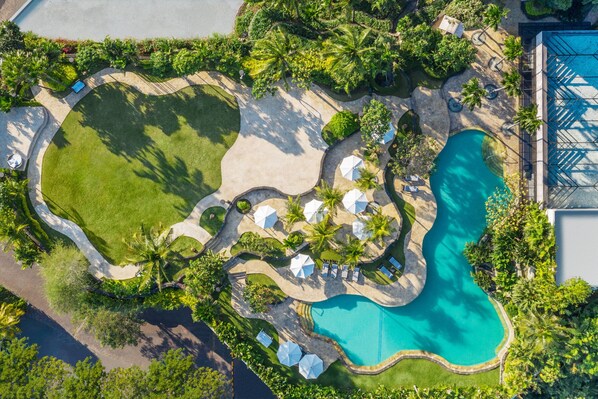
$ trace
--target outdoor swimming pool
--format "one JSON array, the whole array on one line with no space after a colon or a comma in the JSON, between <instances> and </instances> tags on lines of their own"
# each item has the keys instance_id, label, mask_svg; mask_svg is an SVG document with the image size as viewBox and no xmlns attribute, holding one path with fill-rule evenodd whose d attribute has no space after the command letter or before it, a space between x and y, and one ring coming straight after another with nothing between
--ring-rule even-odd
<instances>
[{"instance_id":1,"label":"outdoor swimming pool","mask_svg":"<svg viewBox=\"0 0 598 399\"><path fill-rule=\"evenodd\" d=\"M54 38L103 40L108 35L114 38L133 38L140 39L162 37L191 38L208 36L215 33L227 34L233 31L234 20L243 0L83 0L76 1L68 0L34 0L13 20L25 31L30 30L42 36Z\"/></svg>"},{"instance_id":2,"label":"outdoor swimming pool","mask_svg":"<svg viewBox=\"0 0 598 399\"><path fill-rule=\"evenodd\" d=\"M457 365L468 366L482 363L493 359L505 333L500 317L485 293L474 283L470 273L471 268L462 254L465 242L477 240L485 227L485 201L498 187L504 187L503 180L490 172L482 159L481 148L485 134L477 130L468 130L451 137L437 159L437 169L431 178L431 186L438 202L438 216L433 226L424 239L423 250L428 269L426 285L420 296L406 306L391 308L383 307L361 296L342 295L312 305L312 314L316 332L336 340L353 363L366 366L378 364L401 350L422 350L434 353Z\"/></svg>"}]
</instances>

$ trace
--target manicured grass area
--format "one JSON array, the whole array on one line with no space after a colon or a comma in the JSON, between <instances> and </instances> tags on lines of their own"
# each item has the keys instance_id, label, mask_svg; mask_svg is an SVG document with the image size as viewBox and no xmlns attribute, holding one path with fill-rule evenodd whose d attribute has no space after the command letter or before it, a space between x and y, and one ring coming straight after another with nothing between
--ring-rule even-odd
<instances>
[{"instance_id":1,"label":"manicured grass area","mask_svg":"<svg viewBox=\"0 0 598 399\"><path fill-rule=\"evenodd\" d=\"M443 79L439 79L432 77L425 72L422 67L418 67L407 71L411 84L411 91L413 91L416 87L421 86L432 89L440 89L444 81Z\"/></svg>"},{"instance_id":2,"label":"manicured grass area","mask_svg":"<svg viewBox=\"0 0 598 399\"><path fill-rule=\"evenodd\" d=\"M216 235L223 225L226 214L226 209L218 206L207 208L203 213L200 218L200 226L213 236Z\"/></svg>"},{"instance_id":3,"label":"manicured grass area","mask_svg":"<svg viewBox=\"0 0 598 399\"><path fill-rule=\"evenodd\" d=\"M482 143L482 156L486 164L491 171L496 175L503 178L504 170L504 161L506 157L506 149L503 143L496 139L492 137L487 135L484 139Z\"/></svg>"},{"instance_id":4,"label":"manicured grass area","mask_svg":"<svg viewBox=\"0 0 598 399\"><path fill-rule=\"evenodd\" d=\"M129 239L142 223L148 226L169 226L185 218L199 200L217 189L221 183L220 161L235 141L240 127L240 114L234 97L214 86L193 86L168 96L146 96L123 84L108 84L99 87L78 103L67 117L45 154L43 166L42 190L46 201L53 212L78 224L97 248L113 263L123 263L127 254L127 247L123 240Z\"/></svg>"},{"instance_id":5,"label":"manicured grass area","mask_svg":"<svg viewBox=\"0 0 598 399\"><path fill-rule=\"evenodd\" d=\"M262 274L248 274L247 277L247 284L253 284L265 286L269 288L273 293L276 298L277 303L284 301L287 297L283 291L279 287L271 278L266 275Z\"/></svg>"},{"instance_id":6,"label":"manicured grass area","mask_svg":"<svg viewBox=\"0 0 598 399\"><path fill-rule=\"evenodd\" d=\"M193 238L185 236L181 236L174 240L171 247L172 251L177 253L181 256L185 258L193 257L199 253L203 249L203 245L199 242Z\"/></svg>"},{"instance_id":7,"label":"manicured grass area","mask_svg":"<svg viewBox=\"0 0 598 399\"><path fill-rule=\"evenodd\" d=\"M549 8L544 6L533 0L529 1L524 2L525 12L528 16L535 17L547 17L553 14L553 10Z\"/></svg>"},{"instance_id":8,"label":"manicured grass area","mask_svg":"<svg viewBox=\"0 0 598 399\"><path fill-rule=\"evenodd\" d=\"M358 388L368 391L374 391L378 386L383 385L387 387L408 386L416 385L421 388L432 387L436 385L479 386L495 386L499 384L499 369L470 375L462 375L456 374L433 362L423 359L406 359L399 362L387 370L377 375L361 375L352 373L338 361L333 364L318 378L316 382L323 385L333 385L342 389Z\"/></svg>"}]
</instances>

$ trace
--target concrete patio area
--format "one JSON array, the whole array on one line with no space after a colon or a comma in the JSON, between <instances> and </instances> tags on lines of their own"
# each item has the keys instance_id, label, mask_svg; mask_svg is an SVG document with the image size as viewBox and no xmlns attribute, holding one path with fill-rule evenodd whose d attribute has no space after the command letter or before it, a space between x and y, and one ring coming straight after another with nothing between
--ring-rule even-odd
<instances>
[{"instance_id":1,"label":"concrete patio area","mask_svg":"<svg viewBox=\"0 0 598 399\"><path fill-rule=\"evenodd\" d=\"M8 168L8 157L14 154L20 155L23 160L23 164L17 170L24 170L32 148L32 145L37 138L37 134L46 121L46 110L42 107L18 107L12 109L9 113L0 112L0 145L0 168Z\"/></svg>"}]
</instances>

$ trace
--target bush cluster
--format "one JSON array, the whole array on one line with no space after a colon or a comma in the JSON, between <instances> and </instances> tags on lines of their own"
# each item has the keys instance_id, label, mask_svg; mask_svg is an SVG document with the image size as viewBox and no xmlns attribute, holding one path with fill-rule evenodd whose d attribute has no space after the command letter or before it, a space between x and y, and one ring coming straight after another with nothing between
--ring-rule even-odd
<instances>
[{"instance_id":1,"label":"bush cluster","mask_svg":"<svg viewBox=\"0 0 598 399\"><path fill-rule=\"evenodd\" d=\"M322 136L327 144L331 145L345 138L359 130L359 116L347 110L336 113L326 125L322 131Z\"/></svg>"}]
</instances>

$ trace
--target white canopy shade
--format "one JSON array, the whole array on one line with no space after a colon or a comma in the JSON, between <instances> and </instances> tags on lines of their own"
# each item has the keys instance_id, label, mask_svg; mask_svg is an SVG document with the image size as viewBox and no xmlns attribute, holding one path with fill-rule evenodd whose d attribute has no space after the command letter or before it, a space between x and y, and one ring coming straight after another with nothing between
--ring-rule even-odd
<instances>
[{"instance_id":1,"label":"white canopy shade","mask_svg":"<svg viewBox=\"0 0 598 399\"><path fill-rule=\"evenodd\" d=\"M392 121L389 125L389 130L380 138L379 143L384 145L390 142L394 139L396 131L395 127L393 126Z\"/></svg>"},{"instance_id":2,"label":"white canopy shade","mask_svg":"<svg viewBox=\"0 0 598 399\"><path fill-rule=\"evenodd\" d=\"M16 169L20 167L22 165L23 161L22 157L18 154L14 153L16 154L13 154L9 157L7 162L10 168L12 169Z\"/></svg>"},{"instance_id":3,"label":"white canopy shade","mask_svg":"<svg viewBox=\"0 0 598 399\"><path fill-rule=\"evenodd\" d=\"M352 234L360 240L366 240L370 238L372 233L366 230L366 225L364 220L356 219L352 224Z\"/></svg>"},{"instance_id":4,"label":"white canopy shade","mask_svg":"<svg viewBox=\"0 0 598 399\"><path fill-rule=\"evenodd\" d=\"M313 354L309 354L304 356L299 363L299 373L307 379L316 379L323 371L323 362L317 355Z\"/></svg>"},{"instance_id":5,"label":"white canopy shade","mask_svg":"<svg viewBox=\"0 0 598 399\"><path fill-rule=\"evenodd\" d=\"M275 209L267 205L258 208L254 215L254 220L257 225L264 229L273 227L278 219L277 214Z\"/></svg>"},{"instance_id":6,"label":"white canopy shade","mask_svg":"<svg viewBox=\"0 0 598 399\"><path fill-rule=\"evenodd\" d=\"M291 341L287 341L280 345L277 352L277 356L281 364L285 365L290 367L299 363L302 356L302 352L300 347L295 343Z\"/></svg>"},{"instance_id":7,"label":"white canopy shade","mask_svg":"<svg viewBox=\"0 0 598 399\"><path fill-rule=\"evenodd\" d=\"M313 274L314 268L314 262L310 256L303 254L299 254L293 258L292 258L291 262L290 269L294 276L300 278L305 278Z\"/></svg>"},{"instance_id":8,"label":"white canopy shade","mask_svg":"<svg viewBox=\"0 0 598 399\"><path fill-rule=\"evenodd\" d=\"M340 165L340 170L343 177L351 181L354 181L360 178L361 173L360 169L364 167L364 164L362 159L353 155L352 155L343 159Z\"/></svg>"},{"instance_id":9,"label":"white canopy shade","mask_svg":"<svg viewBox=\"0 0 598 399\"><path fill-rule=\"evenodd\" d=\"M323 206L323 202L315 199L313 199L305 205L303 213L305 217L307 222L312 223L316 223L320 222L323 218L327 211Z\"/></svg>"},{"instance_id":10,"label":"white canopy shade","mask_svg":"<svg viewBox=\"0 0 598 399\"><path fill-rule=\"evenodd\" d=\"M349 212L353 214L357 214L362 212L366 209L368 202L367 198L366 198L365 194L357 189L354 189L345 194L342 202L344 206Z\"/></svg>"}]
</instances>

